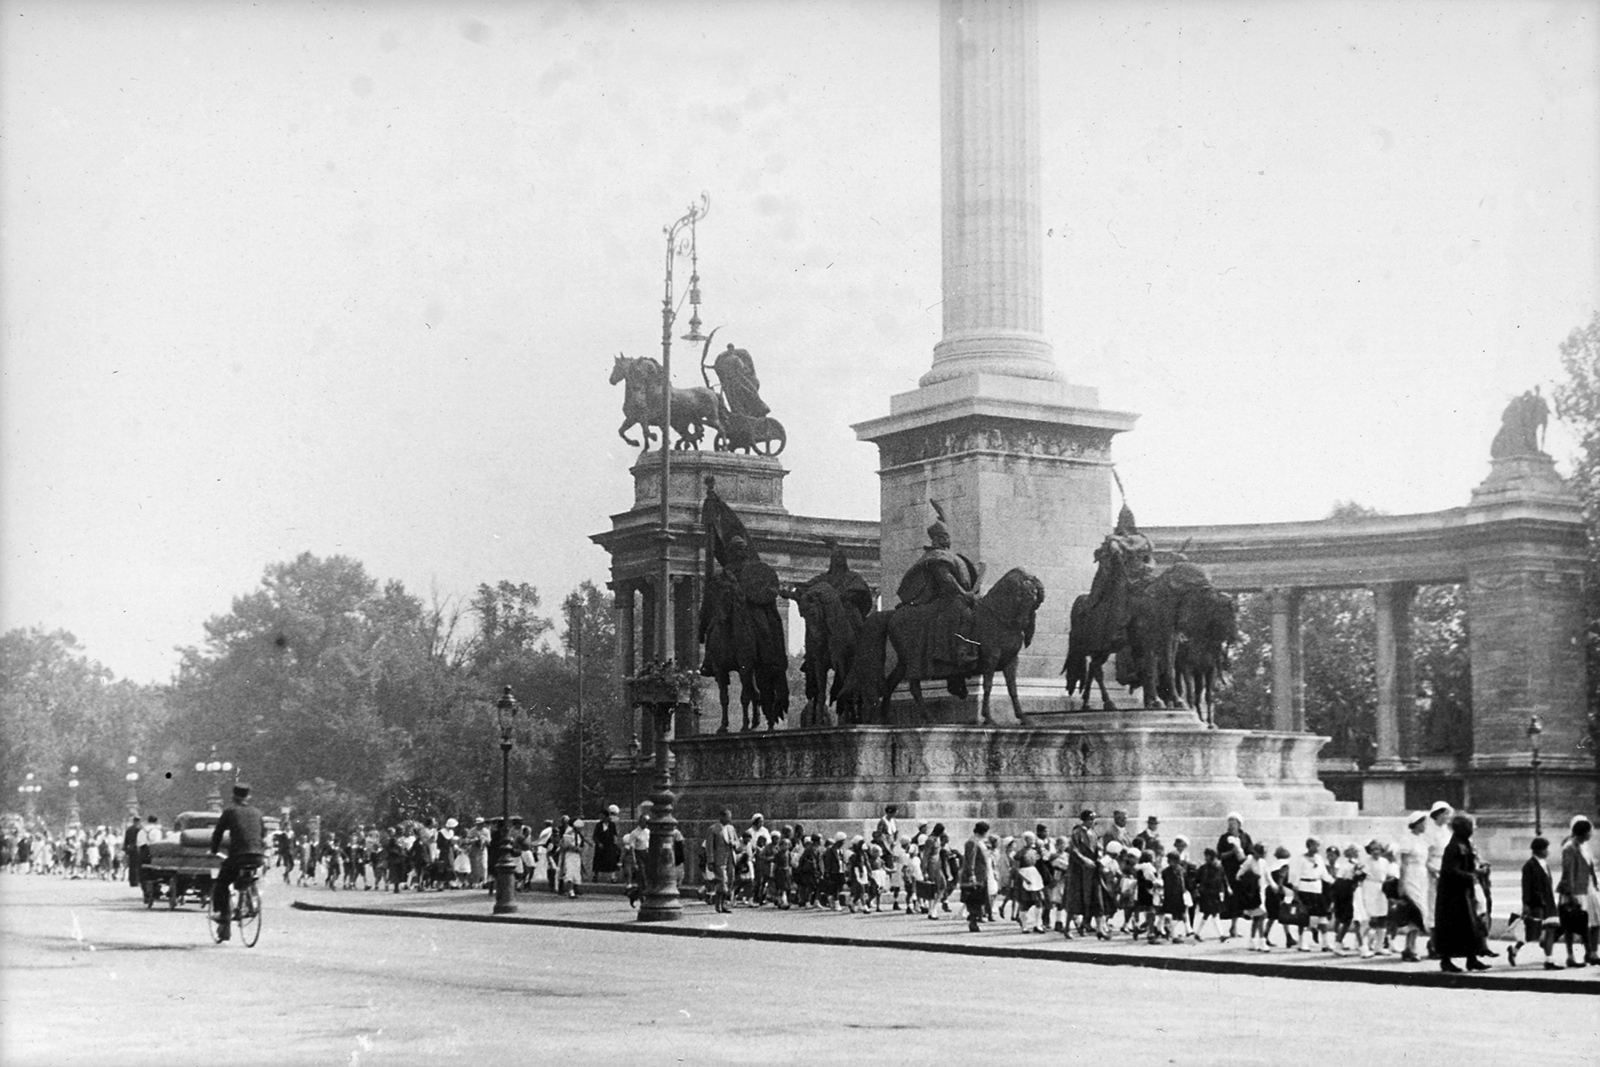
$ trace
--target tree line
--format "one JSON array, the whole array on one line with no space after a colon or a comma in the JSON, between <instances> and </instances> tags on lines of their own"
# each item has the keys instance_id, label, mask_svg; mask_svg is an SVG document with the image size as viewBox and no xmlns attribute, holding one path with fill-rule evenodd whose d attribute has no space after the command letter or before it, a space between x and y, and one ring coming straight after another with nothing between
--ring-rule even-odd
<instances>
[{"instance_id":1,"label":"tree line","mask_svg":"<svg viewBox=\"0 0 1600 1067\"><path fill-rule=\"evenodd\" d=\"M16 790L30 770L43 788L36 796L38 809L54 826L66 821L68 767L78 766L77 800L87 823L121 822L126 816L128 756L137 756L137 793L143 809L166 814L203 807L213 778L194 764L215 758L233 763L268 811L291 807L296 819L317 815L337 826L433 816L498 815L501 765L495 701L509 684L520 706L510 770L512 810L529 818L579 811L594 812L610 744L604 728L621 700L613 670L616 636L608 595L587 580L562 600L557 621L545 615L535 586L507 581L481 585L468 602L424 602L397 581L378 582L353 558L307 554L266 567L260 587L233 600L230 610L205 621L203 643L181 649L178 673L169 685L141 685L116 678L65 632L18 628L0 636L0 791L20 811L24 798Z\"/></svg>"}]
</instances>

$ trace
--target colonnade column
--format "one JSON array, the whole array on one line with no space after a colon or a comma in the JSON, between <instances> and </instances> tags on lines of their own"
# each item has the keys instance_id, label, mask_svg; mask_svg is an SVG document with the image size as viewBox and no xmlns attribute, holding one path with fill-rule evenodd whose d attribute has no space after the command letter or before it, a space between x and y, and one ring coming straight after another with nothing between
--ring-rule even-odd
<instances>
[{"instance_id":1,"label":"colonnade column","mask_svg":"<svg viewBox=\"0 0 1600 1067\"><path fill-rule=\"evenodd\" d=\"M1373 767L1383 770L1398 770L1414 759L1416 750L1416 706L1413 662L1414 654L1411 613L1416 587L1409 583L1392 582L1373 585L1376 632L1375 666L1377 687L1376 722L1376 760Z\"/></svg>"},{"instance_id":2,"label":"colonnade column","mask_svg":"<svg viewBox=\"0 0 1600 1067\"><path fill-rule=\"evenodd\" d=\"M1272 680L1273 730L1299 732L1305 730L1304 693L1300 620L1301 589L1280 587L1267 589L1272 617Z\"/></svg>"}]
</instances>

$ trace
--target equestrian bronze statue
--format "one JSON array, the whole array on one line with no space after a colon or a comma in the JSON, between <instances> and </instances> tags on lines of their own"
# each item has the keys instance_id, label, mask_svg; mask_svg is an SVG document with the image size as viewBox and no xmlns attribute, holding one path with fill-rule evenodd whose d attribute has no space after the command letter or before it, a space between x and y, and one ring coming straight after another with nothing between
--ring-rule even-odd
<instances>
[{"instance_id":1,"label":"equestrian bronze statue","mask_svg":"<svg viewBox=\"0 0 1600 1067\"><path fill-rule=\"evenodd\" d=\"M1016 689L1016 660L1021 649L1031 644L1038 610L1044 599L1044 587L1035 576L1018 567L1008 571L981 600L976 594L982 571L964 556L953 551L941 508L934 502L937 519L928 529L930 541L922 557L908 570L898 589L899 605L892 610L875 612L865 620L841 705L848 698L864 709L876 705L881 722L889 720L891 695L904 680L919 713L926 720L920 684L925 681L943 681L951 694L961 699L967 695L967 678L980 675L983 683L982 722L992 724L990 701L994 673L1003 673L1014 713L1020 721L1021 709ZM887 648L893 648L896 662L885 678Z\"/></svg>"},{"instance_id":2,"label":"equestrian bronze statue","mask_svg":"<svg viewBox=\"0 0 1600 1067\"><path fill-rule=\"evenodd\" d=\"M700 673L717 680L722 716L719 734L729 730L729 683L733 674L739 677L743 730L756 728L759 716L764 716L770 730L786 717L789 699L783 625L777 608L780 586L775 570L759 558L741 520L715 491L713 480L708 478L701 519L706 529L707 571L699 618L698 637L705 650Z\"/></svg>"},{"instance_id":3,"label":"equestrian bronze statue","mask_svg":"<svg viewBox=\"0 0 1600 1067\"><path fill-rule=\"evenodd\" d=\"M1105 685L1103 669L1107 657L1116 654L1118 682L1141 690L1145 709L1186 708L1202 691L1209 722L1211 693L1226 668L1227 646L1237 639L1233 598L1216 590L1202 568L1182 559L1160 573L1153 573L1153 546L1138 530L1130 509L1124 504L1115 530L1096 552L1097 572L1090 592L1076 599L1071 614L1067 656L1063 665L1069 700L1081 690L1084 710L1088 710L1092 687L1097 684L1105 710L1116 710ZM1188 644L1184 659L1189 685L1179 671L1179 650Z\"/></svg>"},{"instance_id":4,"label":"equestrian bronze statue","mask_svg":"<svg viewBox=\"0 0 1600 1067\"><path fill-rule=\"evenodd\" d=\"M860 722L860 707L856 701L840 702L864 621L874 608L874 594L863 579L850 568L844 552L837 544L830 542L830 565L826 571L783 593L796 601L805 624L805 657L802 665L807 699L800 726L828 726L828 705L837 706L839 719Z\"/></svg>"}]
</instances>

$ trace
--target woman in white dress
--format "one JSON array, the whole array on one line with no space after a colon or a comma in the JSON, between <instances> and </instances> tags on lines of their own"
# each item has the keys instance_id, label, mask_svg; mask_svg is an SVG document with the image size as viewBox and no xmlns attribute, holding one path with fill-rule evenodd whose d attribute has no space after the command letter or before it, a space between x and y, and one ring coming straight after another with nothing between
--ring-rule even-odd
<instances>
[{"instance_id":1,"label":"woman in white dress","mask_svg":"<svg viewBox=\"0 0 1600 1067\"><path fill-rule=\"evenodd\" d=\"M561 890L568 896L574 898L578 896L577 887L582 883L582 857L585 838L583 834L584 824L582 819L574 819L568 828L563 832L560 842L560 868Z\"/></svg>"}]
</instances>

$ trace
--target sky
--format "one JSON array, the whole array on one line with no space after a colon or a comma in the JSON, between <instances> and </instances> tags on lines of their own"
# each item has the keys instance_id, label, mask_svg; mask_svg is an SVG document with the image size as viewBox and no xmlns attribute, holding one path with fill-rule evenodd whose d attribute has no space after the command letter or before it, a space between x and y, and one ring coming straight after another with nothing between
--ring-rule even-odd
<instances>
[{"instance_id":1,"label":"sky","mask_svg":"<svg viewBox=\"0 0 1600 1067\"><path fill-rule=\"evenodd\" d=\"M166 682L209 618L258 586L265 566L306 552L347 555L424 598L460 599L501 578L537 585L550 611L582 579L605 580L609 560L589 539L632 503L613 356L658 353L666 226L706 192L712 209L698 231L705 323L755 356L765 397L788 430L786 504L796 514L877 518L876 451L849 430L917 383L939 338L938 9L932 1L442 3L0 2L0 627L64 628L121 678ZM1600 308L1600 2L1042 2L1039 9L1045 328L1064 376L1141 419L1113 453L1142 525L1318 519L1343 499L1402 514L1460 506L1487 473L1488 446L1510 397L1560 380L1558 343ZM674 349L678 384L697 384L694 351ZM1548 447L1560 458L1573 440L1557 426Z\"/></svg>"}]
</instances>

